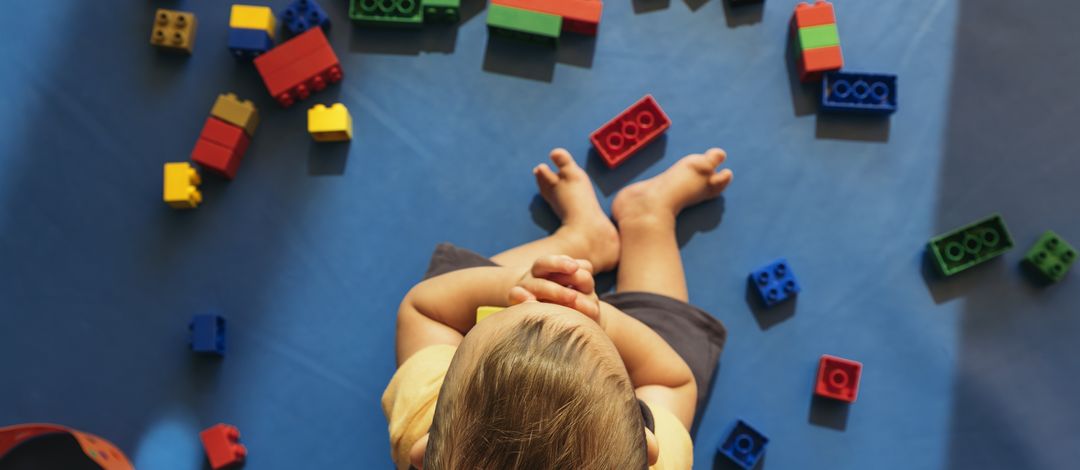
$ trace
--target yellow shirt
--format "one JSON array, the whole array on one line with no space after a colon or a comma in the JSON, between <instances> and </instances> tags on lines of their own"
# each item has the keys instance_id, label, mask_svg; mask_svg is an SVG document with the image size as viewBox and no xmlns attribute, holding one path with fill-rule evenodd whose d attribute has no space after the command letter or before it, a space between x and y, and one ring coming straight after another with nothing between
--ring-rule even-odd
<instances>
[{"instance_id":1,"label":"yellow shirt","mask_svg":"<svg viewBox=\"0 0 1080 470\"><path fill-rule=\"evenodd\" d=\"M438 395L446 373L457 348L449 345L437 345L427 347L417 352L400 366L382 395L382 407L387 418L393 459L399 469L409 469L409 452L413 444L427 432L432 422ZM692 468L693 455L692 443L688 432L673 414L665 409L649 405L654 417L655 433L660 451L657 464L649 468L655 470L679 470Z\"/></svg>"}]
</instances>

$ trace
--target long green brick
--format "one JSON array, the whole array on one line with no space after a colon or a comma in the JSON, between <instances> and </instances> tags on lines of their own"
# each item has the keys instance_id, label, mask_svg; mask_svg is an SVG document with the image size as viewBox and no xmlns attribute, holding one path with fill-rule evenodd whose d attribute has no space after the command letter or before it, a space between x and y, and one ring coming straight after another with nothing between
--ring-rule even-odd
<instances>
[{"instance_id":1,"label":"long green brick","mask_svg":"<svg viewBox=\"0 0 1080 470\"><path fill-rule=\"evenodd\" d=\"M1013 240L1006 227L1002 218L997 213L991 216L930 239L928 246L940 271L947 276L963 271L1002 254L1014 247Z\"/></svg>"},{"instance_id":2,"label":"long green brick","mask_svg":"<svg viewBox=\"0 0 1080 470\"><path fill-rule=\"evenodd\" d=\"M421 0L350 0L349 17L359 23L380 26L419 26L423 21L423 10L421 6Z\"/></svg>"},{"instance_id":3,"label":"long green brick","mask_svg":"<svg viewBox=\"0 0 1080 470\"><path fill-rule=\"evenodd\" d=\"M819 48L839 45L839 38L836 23L802 28L798 29L800 49L804 51L806 50Z\"/></svg>"},{"instance_id":4,"label":"long green brick","mask_svg":"<svg viewBox=\"0 0 1080 470\"><path fill-rule=\"evenodd\" d=\"M1063 278L1077 258L1077 251L1053 231L1046 231L1031 249L1026 253L1025 260L1050 281L1057 282Z\"/></svg>"},{"instance_id":5,"label":"long green brick","mask_svg":"<svg viewBox=\"0 0 1080 470\"><path fill-rule=\"evenodd\" d=\"M562 17L555 15L514 8L491 3L488 7L487 24L490 31L503 33L548 43L554 43L558 39L562 24Z\"/></svg>"}]
</instances>

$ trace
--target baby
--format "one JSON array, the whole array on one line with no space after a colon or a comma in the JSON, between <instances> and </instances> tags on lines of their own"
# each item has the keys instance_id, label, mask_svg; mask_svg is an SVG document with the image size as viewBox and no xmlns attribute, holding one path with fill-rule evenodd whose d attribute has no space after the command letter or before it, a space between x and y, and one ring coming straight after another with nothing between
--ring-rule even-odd
<instances>
[{"instance_id":1,"label":"baby","mask_svg":"<svg viewBox=\"0 0 1080 470\"><path fill-rule=\"evenodd\" d=\"M396 348L398 368L383 395L382 405L389 422L392 456L398 468L449 469L688 469L693 465L690 430L707 397L697 390L708 390L725 340L725 328L714 317L690 304L675 231L676 218L684 208L718 196L732 180L731 170L716 171L727 156L720 148L686 156L658 176L629 186L618 193L612 204L613 223L602 210L588 176L564 149L555 149L550 157L558 172L541 163L533 171L540 193L563 222L552 235L510 249L488 258L448 244L437 246L424 281L412 288L402 302L398 314ZM593 274L614 270L618 264L616 293L596 296ZM476 308L489 305L509 307L477 323Z\"/></svg>"}]
</instances>

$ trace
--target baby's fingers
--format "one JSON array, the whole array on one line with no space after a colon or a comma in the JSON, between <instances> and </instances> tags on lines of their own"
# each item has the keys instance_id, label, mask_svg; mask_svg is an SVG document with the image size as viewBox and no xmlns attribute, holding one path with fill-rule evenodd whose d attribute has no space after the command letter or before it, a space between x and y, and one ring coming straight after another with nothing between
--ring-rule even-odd
<instances>
[{"instance_id":1,"label":"baby's fingers","mask_svg":"<svg viewBox=\"0 0 1080 470\"><path fill-rule=\"evenodd\" d=\"M583 269L579 269L571 274L556 273L547 276L544 278L561 285L570 287L583 294L591 294L594 292L595 284L594 278L590 272Z\"/></svg>"},{"instance_id":2,"label":"baby's fingers","mask_svg":"<svg viewBox=\"0 0 1080 470\"><path fill-rule=\"evenodd\" d=\"M537 277L545 277L551 274L558 273L570 274L579 269L578 263L571 257L564 255L547 255L539 258L535 261L531 269L532 276Z\"/></svg>"},{"instance_id":3,"label":"baby's fingers","mask_svg":"<svg viewBox=\"0 0 1080 470\"><path fill-rule=\"evenodd\" d=\"M508 297L509 305L517 305L523 303L537 300L535 296L531 294L528 290L520 286L514 286L510 291Z\"/></svg>"},{"instance_id":4,"label":"baby's fingers","mask_svg":"<svg viewBox=\"0 0 1080 470\"><path fill-rule=\"evenodd\" d=\"M537 301L559 304L570 308L574 308L576 298L580 295L577 291L546 279L529 278L522 281L516 286L526 289ZM515 291L512 289L511 294Z\"/></svg>"}]
</instances>

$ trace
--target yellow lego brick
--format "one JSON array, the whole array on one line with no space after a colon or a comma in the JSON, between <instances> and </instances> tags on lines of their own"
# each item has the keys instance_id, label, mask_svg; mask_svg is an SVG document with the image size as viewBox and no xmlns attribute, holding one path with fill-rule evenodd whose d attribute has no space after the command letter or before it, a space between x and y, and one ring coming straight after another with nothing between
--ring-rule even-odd
<instances>
[{"instance_id":1,"label":"yellow lego brick","mask_svg":"<svg viewBox=\"0 0 1080 470\"><path fill-rule=\"evenodd\" d=\"M234 4L231 8L229 27L233 28L265 30L270 36L272 40L275 36L276 20L271 9L265 6L258 6Z\"/></svg>"},{"instance_id":2,"label":"yellow lego brick","mask_svg":"<svg viewBox=\"0 0 1080 470\"><path fill-rule=\"evenodd\" d=\"M155 14L155 20L150 39L151 44L162 49L192 54L197 23L196 17L193 13L164 9L158 9Z\"/></svg>"},{"instance_id":3,"label":"yellow lego brick","mask_svg":"<svg viewBox=\"0 0 1080 470\"><path fill-rule=\"evenodd\" d=\"M478 323L491 315L499 312L505 309L504 307L486 306L481 306L477 308L476 321Z\"/></svg>"},{"instance_id":4,"label":"yellow lego brick","mask_svg":"<svg viewBox=\"0 0 1080 470\"><path fill-rule=\"evenodd\" d=\"M235 94L231 93L219 94L211 110L211 115L237 127L243 128L249 137L253 136L259 122L259 116L256 108L250 100L239 100Z\"/></svg>"},{"instance_id":5,"label":"yellow lego brick","mask_svg":"<svg viewBox=\"0 0 1080 470\"><path fill-rule=\"evenodd\" d=\"M202 183L198 173L190 163L185 162L165 163L164 168L164 181L163 200L172 207L178 209L189 209L197 207L202 202L202 197L196 186Z\"/></svg>"},{"instance_id":6,"label":"yellow lego brick","mask_svg":"<svg viewBox=\"0 0 1080 470\"><path fill-rule=\"evenodd\" d=\"M343 141L351 140L352 134L352 121L347 109L342 103L336 103L329 108L320 104L308 109L308 130L314 140L322 142Z\"/></svg>"}]
</instances>

